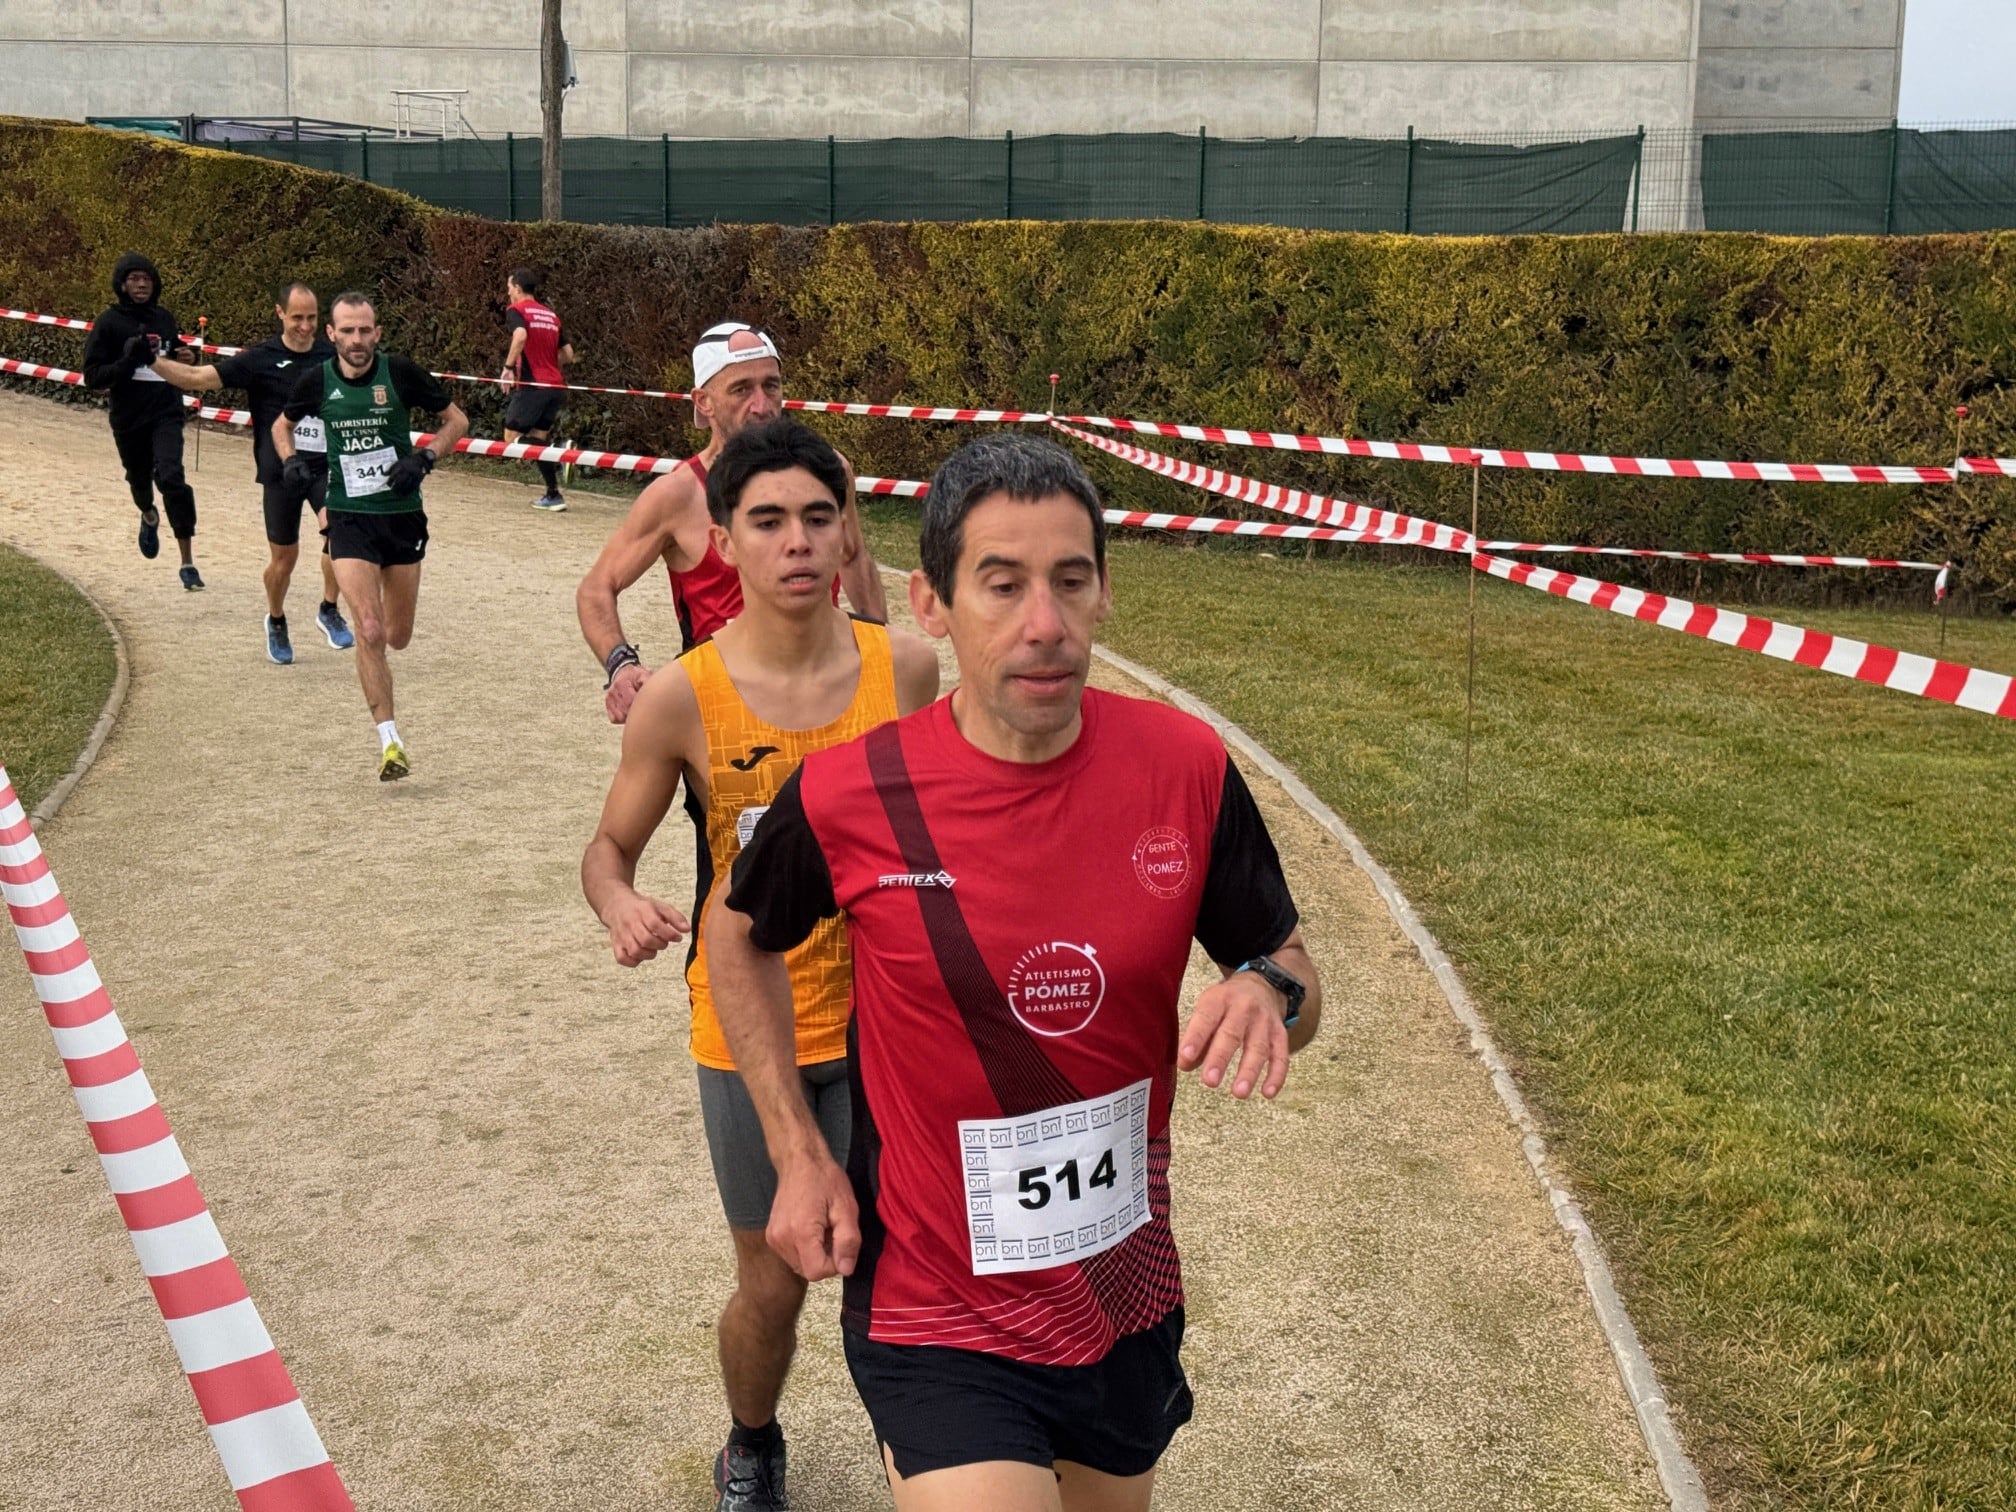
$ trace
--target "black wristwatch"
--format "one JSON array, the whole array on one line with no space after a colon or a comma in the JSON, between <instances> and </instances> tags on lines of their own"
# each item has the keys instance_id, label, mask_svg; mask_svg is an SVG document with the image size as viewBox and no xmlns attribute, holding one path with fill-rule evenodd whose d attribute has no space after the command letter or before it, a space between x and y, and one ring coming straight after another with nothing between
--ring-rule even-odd
<instances>
[{"instance_id":1,"label":"black wristwatch","mask_svg":"<svg viewBox=\"0 0 2016 1512\"><path fill-rule=\"evenodd\" d=\"M1307 996L1307 989L1299 979L1281 967L1269 957L1263 955L1248 960L1235 969L1235 973L1251 971L1282 993L1287 1001L1283 1027L1292 1028L1298 1025L1301 1007Z\"/></svg>"},{"instance_id":2,"label":"black wristwatch","mask_svg":"<svg viewBox=\"0 0 2016 1512\"><path fill-rule=\"evenodd\" d=\"M621 642L604 658L605 676L605 689L613 685L614 676L626 666L641 665L641 654L633 643Z\"/></svg>"}]
</instances>

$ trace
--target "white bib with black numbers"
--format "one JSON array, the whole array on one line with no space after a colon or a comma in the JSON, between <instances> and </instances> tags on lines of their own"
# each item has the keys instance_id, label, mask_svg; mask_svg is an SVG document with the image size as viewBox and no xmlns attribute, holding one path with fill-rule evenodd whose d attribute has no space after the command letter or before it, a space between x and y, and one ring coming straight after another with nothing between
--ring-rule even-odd
<instances>
[{"instance_id":1,"label":"white bib with black numbers","mask_svg":"<svg viewBox=\"0 0 2016 1512\"><path fill-rule=\"evenodd\" d=\"M1145 1078L1113 1093L1019 1117L959 1121L959 1142L967 1201L971 1267L975 1275L1015 1273L1071 1263L1113 1248L1149 1221L1146 1130L1151 1082Z\"/></svg>"},{"instance_id":2,"label":"white bib with black numbers","mask_svg":"<svg viewBox=\"0 0 2016 1512\"><path fill-rule=\"evenodd\" d=\"M353 500L389 491L386 477L399 458L397 452L390 446L357 453L344 453L339 458L345 492Z\"/></svg>"},{"instance_id":3,"label":"white bib with black numbers","mask_svg":"<svg viewBox=\"0 0 2016 1512\"><path fill-rule=\"evenodd\" d=\"M294 422L293 437L295 451L320 455L326 452L326 439L321 418L310 415Z\"/></svg>"}]
</instances>

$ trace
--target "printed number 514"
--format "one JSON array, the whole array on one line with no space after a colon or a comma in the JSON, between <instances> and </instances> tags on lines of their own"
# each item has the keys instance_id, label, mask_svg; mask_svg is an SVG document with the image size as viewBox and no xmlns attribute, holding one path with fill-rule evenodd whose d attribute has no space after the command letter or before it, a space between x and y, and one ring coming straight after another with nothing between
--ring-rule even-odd
<instances>
[{"instance_id":1,"label":"printed number 514","mask_svg":"<svg viewBox=\"0 0 2016 1512\"><path fill-rule=\"evenodd\" d=\"M1078 1201L1082 1196L1079 1163L1075 1158L1053 1168L1046 1165L1023 1169L1018 1174L1018 1204L1026 1209L1035 1210L1046 1207L1055 1191L1061 1191L1066 1201ZM1112 1149L1107 1149L1101 1156L1084 1183L1088 1188L1114 1187L1117 1176Z\"/></svg>"}]
</instances>

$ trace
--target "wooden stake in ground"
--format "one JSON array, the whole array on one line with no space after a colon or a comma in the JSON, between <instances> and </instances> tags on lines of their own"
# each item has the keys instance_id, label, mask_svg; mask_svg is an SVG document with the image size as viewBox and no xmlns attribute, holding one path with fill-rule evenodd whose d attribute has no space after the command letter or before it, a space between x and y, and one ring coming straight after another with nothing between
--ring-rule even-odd
<instances>
[{"instance_id":1,"label":"wooden stake in ground","mask_svg":"<svg viewBox=\"0 0 2016 1512\"><path fill-rule=\"evenodd\" d=\"M1938 654L1943 659L1946 646L1947 624L1950 613L1954 564L1949 557L1944 562L1938 581L1942 586L1936 594L1936 602L1939 612L1939 629ZM1955 406L1954 487L1957 494L1965 474L1961 464L1966 455L1963 438L1965 422L1970 412L1966 405Z\"/></svg>"},{"instance_id":2,"label":"wooden stake in ground","mask_svg":"<svg viewBox=\"0 0 2016 1512\"><path fill-rule=\"evenodd\" d=\"M1468 601L1468 634L1462 787L1464 803L1469 804L1473 737L1475 679L1477 655L1476 624L1476 593L1478 570L1475 560L1479 542L1479 506L1481 486L1481 459L1473 456L1472 510L1470 526L1471 544Z\"/></svg>"}]
</instances>

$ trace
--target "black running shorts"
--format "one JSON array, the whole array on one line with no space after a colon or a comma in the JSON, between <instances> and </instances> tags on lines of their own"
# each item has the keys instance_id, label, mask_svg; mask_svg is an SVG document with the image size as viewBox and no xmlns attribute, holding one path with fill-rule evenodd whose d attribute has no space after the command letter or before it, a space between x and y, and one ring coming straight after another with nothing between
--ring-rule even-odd
<instances>
[{"instance_id":1,"label":"black running shorts","mask_svg":"<svg viewBox=\"0 0 2016 1512\"><path fill-rule=\"evenodd\" d=\"M1121 1337L1106 1357L1094 1365L1065 1367L1028 1364L1001 1356L947 1347L884 1344L850 1328L842 1329L847 1363L880 1442L888 1447L899 1475L907 1477L964 1465L1003 1460L1047 1466L1064 1459L1119 1478L1141 1475L1154 1468L1176 1432L1192 1415L1194 1401L1179 1359L1185 1317L1179 1307L1150 1329Z\"/></svg>"},{"instance_id":2,"label":"black running shorts","mask_svg":"<svg viewBox=\"0 0 2016 1512\"><path fill-rule=\"evenodd\" d=\"M327 489L327 475L324 471L316 474L306 495L277 477L262 484L262 504L267 538L270 543L281 546L297 546L299 541L303 505L318 510L322 508Z\"/></svg>"},{"instance_id":3,"label":"black running shorts","mask_svg":"<svg viewBox=\"0 0 2016 1512\"><path fill-rule=\"evenodd\" d=\"M508 401L504 422L505 428L521 434L533 433L550 434L558 418L564 395L558 390L515 387Z\"/></svg>"},{"instance_id":4,"label":"black running shorts","mask_svg":"<svg viewBox=\"0 0 2016 1512\"><path fill-rule=\"evenodd\" d=\"M329 554L336 559L359 559L387 567L417 564L424 559L428 538L427 520L423 509L391 514L373 514L329 509L327 536Z\"/></svg>"}]
</instances>

